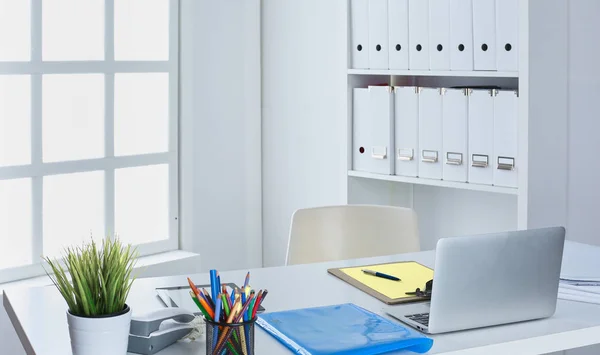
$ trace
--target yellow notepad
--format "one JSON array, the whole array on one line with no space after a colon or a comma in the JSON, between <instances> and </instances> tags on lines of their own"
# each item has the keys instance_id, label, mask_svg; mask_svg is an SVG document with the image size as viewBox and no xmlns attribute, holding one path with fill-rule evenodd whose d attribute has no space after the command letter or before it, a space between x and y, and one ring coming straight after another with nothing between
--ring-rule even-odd
<instances>
[{"instance_id":1,"label":"yellow notepad","mask_svg":"<svg viewBox=\"0 0 600 355\"><path fill-rule=\"evenodd\" d=\"M328 270L328 272L356 287L388 304L395 304L418 300L421 299L411 295L406 295L406 292L413 292L419 287L422 291L425 287L425 283L433 278L433 270L414 261L401 262L345 268L333 269ZM395 276L401 279L401 281L394 281L370 275L362 272L362 269L367 269Z\"/></svg>"}]
</instances>

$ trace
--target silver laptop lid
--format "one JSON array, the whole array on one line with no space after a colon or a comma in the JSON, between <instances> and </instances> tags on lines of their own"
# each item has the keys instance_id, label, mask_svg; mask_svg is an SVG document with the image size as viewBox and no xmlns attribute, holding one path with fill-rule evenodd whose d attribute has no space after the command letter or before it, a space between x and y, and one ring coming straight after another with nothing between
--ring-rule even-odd
<instances>
[{"instance_id":1,"label":"silver laptop lid","mask_svg":"<svg viewBox=\"0 0 600 355\"><path fill-rule=\"evenodd\" d=\"M440 239L437 245L429 324L429 332L436 333L481 327L547 317L554 314L556 307L561 264L565 237L565 229L561 227Z\"/></svg>"}]
</instances>

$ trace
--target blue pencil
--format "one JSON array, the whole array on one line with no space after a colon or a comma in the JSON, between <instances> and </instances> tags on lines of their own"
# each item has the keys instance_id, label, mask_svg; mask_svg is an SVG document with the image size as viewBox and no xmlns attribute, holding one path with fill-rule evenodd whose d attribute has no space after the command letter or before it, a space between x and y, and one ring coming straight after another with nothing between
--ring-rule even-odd
<instances>
[{"instance_id":1,"label":"blue pencil","mask_svg":"<svg viewBox=\"0 0 600 355\"><path fill-rule=\"evenodd\" d=\"M210 276L211 292L211 296L213 300L215 300L217 296L218 292L215 287L217 286L217 283L216 270L210 270Z\"/></svg>"},{"instance_id":2,"label":"blue pencil","mask_svg":"<svg viewBox=\"0 0 600 355\"><path fill-rule=\"evenodd\" d=\"M217 284L216 291L216 295L217 297L220 292L221 288L221 281L220 276L217 270L216 275L216 280Z\"/></svg>"},{"instance_id":3,"label":"blue pencil","mask_svg":"<svg viewBox=\"0 0 600 355\"><path fill-rule=\"evenodd\" d=\"M215 317L214 321L217 323L220 323L221 310L222 302L220 295L219 295L216 302L215 313ZM213 330L213 348L215 347L218 341L218 335L219 327L215 326Z\"/></svg>"},{"instance_id":4,"label":"blue pencil","mask_svg":"<svg viewBox=\"0 0 600 355\"><path fill-rule=\"evenodd\" d=\"M241 292L241 294L242 304L245 305L246 303L246 296L244 292ZM247 321L246 313L248 312L244 312L243 317L243 321Z\"/></svg>"}]
</instances>

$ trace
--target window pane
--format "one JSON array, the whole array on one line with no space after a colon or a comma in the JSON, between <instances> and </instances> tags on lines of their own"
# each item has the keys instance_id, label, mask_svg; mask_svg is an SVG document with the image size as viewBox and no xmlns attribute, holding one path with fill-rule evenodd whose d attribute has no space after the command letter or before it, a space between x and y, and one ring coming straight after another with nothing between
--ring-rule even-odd
<instances>
[{"instance_id":1,"label":"window pane","mask_svg":"<svg viewBox=\"0 0 600 355\"><path fill-rule=\"evenodd\" d=\"M169 84L168 86L169 76L165 73L151 74L115 74L115 120L114 125L115 155L119 156L163 152L168 151Z\"/></svg>"},{"instance_id":2,"label":"window pane","mask_svg":"<svg viewBox=\"0 0 600 355\"><path fill-rule=\"evenodd\" d=\"M42 58L46 61L94 60L104 60L104 0L42 0Z\"/></svg>"},{"instance_id":3,"label":"window pane","mask_svg":"<svg viewBox=\"0 0 600 355\"><path fill-rule=\"evenodd\" d=\"M83 75L44 75L43 80L42 114L43 128L43 161L48 162L97 158L104 157L104 77L100 74L85 74Z\"/></svg>"},{"instance_id":4,"label":"window pane","mask_svg":"<svg viewBox=\"0 0 600 355\"><path fill-rule=\"evenodd\" d=\"M115 60L169 60L169 0L120 0L115 2Z\"/></svg>"},{"instance_id":5,"label":"window pane","mask_svg":"<svg viewBox=\"0 0 600 355\"><path fill-rule=\"evenodd\" d=\"M30 49L31 45L30 32L31 25L30 18L30 0L0 0L0 61L30 61Z\"/></svg>"},{"instance_id":6,"label":"window pane","mask_svg":"<svg viewBox=\"0 0 600 355\"><path fill-rule=\"evenodd\" d=\"M0 181L0 269L5 268L26 265L32 263L32 210L31 179L19 179L17 180L10 180Z\"/></svg>"},{"instance_id":7,"label":"window pane","mask_svg":"<svg viewBox=\"0 0 600 355\"><path fill-rule=\"evenodd\" d=\"M104 171L48 176L43 179L43 250L45 256L59 256L65 247L79 244L92 238L97 241L102 240L104 236L104 224L105 220L104 205Z\"/></svg>"},{"instance_id":8,"label":"window pane","mask_svg":"<svg viewBox=\"0 0 600 355\"><path fill-rule=\"evenodd\" d=\"M30 82L30 76L0 76L0 166L23 165L30 164L31 160L31 120L30 116L31 106L30 101L31 97Z\"/></svg>"},{"instance_id":9,"label":"window pane","mask_svg":"<svg viewBox=\"0 0 600 355\"><path fill-rule=\"evenodd\" d=\"M143 243L167 239L169 234L168 226L169 216L169 184L168 165L151 166L121 169L115 170L115 231L125 243Z\"/></svg>"}]
</instances>

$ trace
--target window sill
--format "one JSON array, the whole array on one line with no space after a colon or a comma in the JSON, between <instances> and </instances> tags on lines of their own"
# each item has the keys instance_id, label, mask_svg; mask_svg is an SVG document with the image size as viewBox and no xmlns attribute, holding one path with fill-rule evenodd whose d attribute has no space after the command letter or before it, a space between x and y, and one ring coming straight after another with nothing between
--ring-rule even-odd
<instances>
[{"instance_id":1,"label":"window sill","mask_svg":"<svg viewBox=\"0 0 600 355\"><path fill-rule=\"evenodd\" d=\"M140 271L139 277L155 277L198 272L200 264L199 259L199 254L189 252L180 250L176 250L140 257L137 261L135 268L136 271ZM52 285L52 282L47 275L9 282L0 284L0 292L10 288L25 287L36 287Z\"/></svg>"}]
</instances>

